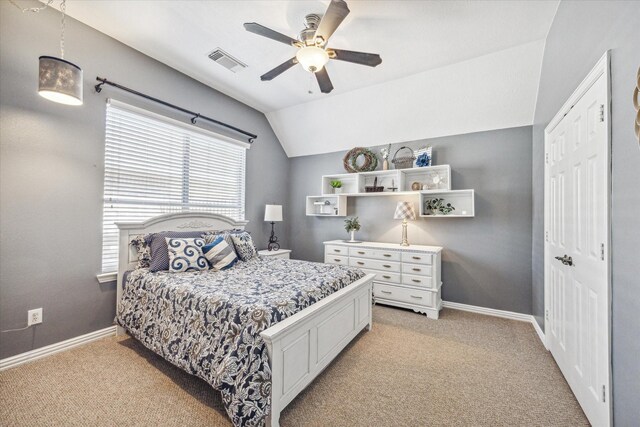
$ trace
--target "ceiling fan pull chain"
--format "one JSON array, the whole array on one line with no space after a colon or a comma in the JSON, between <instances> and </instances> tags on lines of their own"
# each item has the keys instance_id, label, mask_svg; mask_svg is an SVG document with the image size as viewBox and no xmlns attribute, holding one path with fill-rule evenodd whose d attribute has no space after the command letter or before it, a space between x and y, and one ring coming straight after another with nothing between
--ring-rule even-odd
<instances>
[{"instance_id":1,"label":"ceiling fan pull chain","mask_svg":"<svg viewBox=\"0 0 640 427\"><path fill-rule=\"evenodd\" d=\"M312 95L314 93L312 89L314 84L314 73L309 73L309 85L308 94Z\"/></svg>"}]
</instances>

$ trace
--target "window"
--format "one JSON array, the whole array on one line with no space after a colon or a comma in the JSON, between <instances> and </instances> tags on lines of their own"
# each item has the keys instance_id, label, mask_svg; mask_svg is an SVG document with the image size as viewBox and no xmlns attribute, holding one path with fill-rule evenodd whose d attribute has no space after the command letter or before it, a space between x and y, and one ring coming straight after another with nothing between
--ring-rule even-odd
<instances>
[{"instance_id":1,"label":"window","mask_svg":"<svg viewBox=\"0 0 640 427\"><path fill-rule=\"evenodd\" d=\"M245 213L245 161L247 144L237 141L152 113L110 99L107 105L106 120L102 268L103 273L116 271L118 260L118 233L117 222L140 222L157 215L185 211L204 211L222 214L243 221Z\"/></svg>"}]
</instances>

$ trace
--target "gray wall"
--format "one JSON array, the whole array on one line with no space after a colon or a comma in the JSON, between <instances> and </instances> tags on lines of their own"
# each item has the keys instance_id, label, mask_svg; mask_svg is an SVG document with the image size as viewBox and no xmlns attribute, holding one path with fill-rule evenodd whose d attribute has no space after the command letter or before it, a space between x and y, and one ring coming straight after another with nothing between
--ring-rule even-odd
<instances>
[{"instance_id":1,"label":"gray wall","mask_svg":"<svg viewBox=\"0 0 640 427\"><path fill-rule=\"evenodd\" d=\"M409 243L439 245L444 247L443 260L443 300L531 314L531 127L522 127L411 142L407 145L415 149L428 143L434 147L435 164L450 164L452 169L452 189L475 188L476 204L476 216L472 218L443 218L419 219L409 223ZM323 240L347 238L342 219L305 216L305 195L320 195L321 175L343 172L342 161L343 152L291 158L291 194L289 208L289 237L295 258L317 261L323 261ZM399 243L401 236L401 221L392 220L396 202L407 197L382 196L372 197L348 198L348 216L359 216L363 228L358 234L359 239ZM417 209L417 196L407 200L413 200Z\"/></svg>"},{"instance_id":2,"label":"gray wall","mask_svg":"<svg viewBox=\"0 0 640 427\"><path fill-rule=\"evenodd\" d=\"M612 342L614 421L617 426L636 426L640 418L640 364L637 356L640 352L640 262L638 245L640 241L640 149L634 136L633 123L635 113L631 100L637 70L640 65L640 2L616 2L612 1L574 2L564 1L560 4L546 43L533 134L533 311L539 323L543 323L544 297L543 268L543 238L544 128L606 50L611 49L612 97L612 265Z\"/></svg>"},{"instance_id":3,"label":"gray wall","mask_svg":"<svg viewBox=\"0 0 640 427\"><path fill-rule=\"evenodd\" d=\"M0 5L0 262L0 330L26 326L27 310L43 306L44 323L25 331L0 334L0 359L110 326L114 318L115 284L99 285L95 276L101 268L101 234L105 99L111 97L169 115L174 114L112 89L105 89L100 95L93 92L94 79L98 75L256 133L260 136L247 154L247 217L251 222L248 227L260 247L266 247L269 225L263 222L264 203L287 204L287 192L281 190L288 177L288 160L264 115L72 19L67 18L66 57L84 68L84 106L71 107L53 103L37 96L38 60L39 55L58 55L59 13L49 8L37 14L23 13L4 0Z\"/></svg>"}]
</instances>

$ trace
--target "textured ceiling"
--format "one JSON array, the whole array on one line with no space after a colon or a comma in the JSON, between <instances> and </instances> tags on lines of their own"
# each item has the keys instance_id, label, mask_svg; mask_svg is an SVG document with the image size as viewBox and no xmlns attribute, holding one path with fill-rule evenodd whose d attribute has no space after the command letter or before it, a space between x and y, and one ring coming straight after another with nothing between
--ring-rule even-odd
<instances>
[{"instance_id":1,"label":"textured ceiling","mask_svg":"<svg viewBox=\"0 0 640 427\"><path fill-rule=\"evenodd\" d=\"M242 26L243 22L256 22L293 37L301 30L304 16L309 13L323 13L329 1L119 1L67 0L67 11L69 15L174 68L261 111L265 112L289 156L336 150L354 146L350 137L341 144L308 143L307 136L326 141L336 141L335 128L346 130L346 126L369 128L378 119L370 116L371 111L379 112L393 106L394 112L412 116L416 102L403 103L397 98L411 95L419 100L422 90L445 111L458 111L462 100L445 96L463 86L475 93L483 89L468 86L483 83L464 77L473 71L473 60L481 61L490 86L507 77L510 90L486 95L493 98L485 102L511 106L513 117L532 117L537 81L541 64L540 43L546 36L557 8L558 1L347 1L351 12L331 39L329 45L337 48L379 53L384 61L376 69L332 60L326 67L336 89L329 95L321 94L310 74L297 65L271 82L260 82L260 75L295 55L295 48L246 32ZM218 46L246 64L248 68L235 74L206 58ZM466 124L458 130L453 126L436 130L419 127L413 132L387 130L399 141L409 134L416 138L435 136L443 132L460 133L476 129ZM499 67L493 70L482 58L497 52L510 52L499 56ZM318 126L317 117L340 118L338 125ZM496 117L486 123L502 122L507 127L523 120L502 120ZM366 113L335 108L343 104L364 109ZM464 73L454 66L466 62ZM436 71L454 69L454 74Z\"/></svg>"}]
</instances>

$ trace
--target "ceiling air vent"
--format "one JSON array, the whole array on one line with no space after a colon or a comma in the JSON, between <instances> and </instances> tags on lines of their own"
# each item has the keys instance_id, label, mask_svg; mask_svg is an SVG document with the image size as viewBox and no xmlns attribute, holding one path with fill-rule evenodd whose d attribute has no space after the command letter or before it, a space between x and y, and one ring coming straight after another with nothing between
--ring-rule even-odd
<instances>
[{"instance_id":1,"label":"ceiling air vent","mask_svg":"<svg viewBox=\"0 0 640 427\"><path fill-rule=\"evenodd\" d=\"M241 62L224 51L220 49L216 49L211 53L207 56L215 62L221 65L231 71L235 73L247 67L247 65Z\"/></svg>"}]
</instances>

